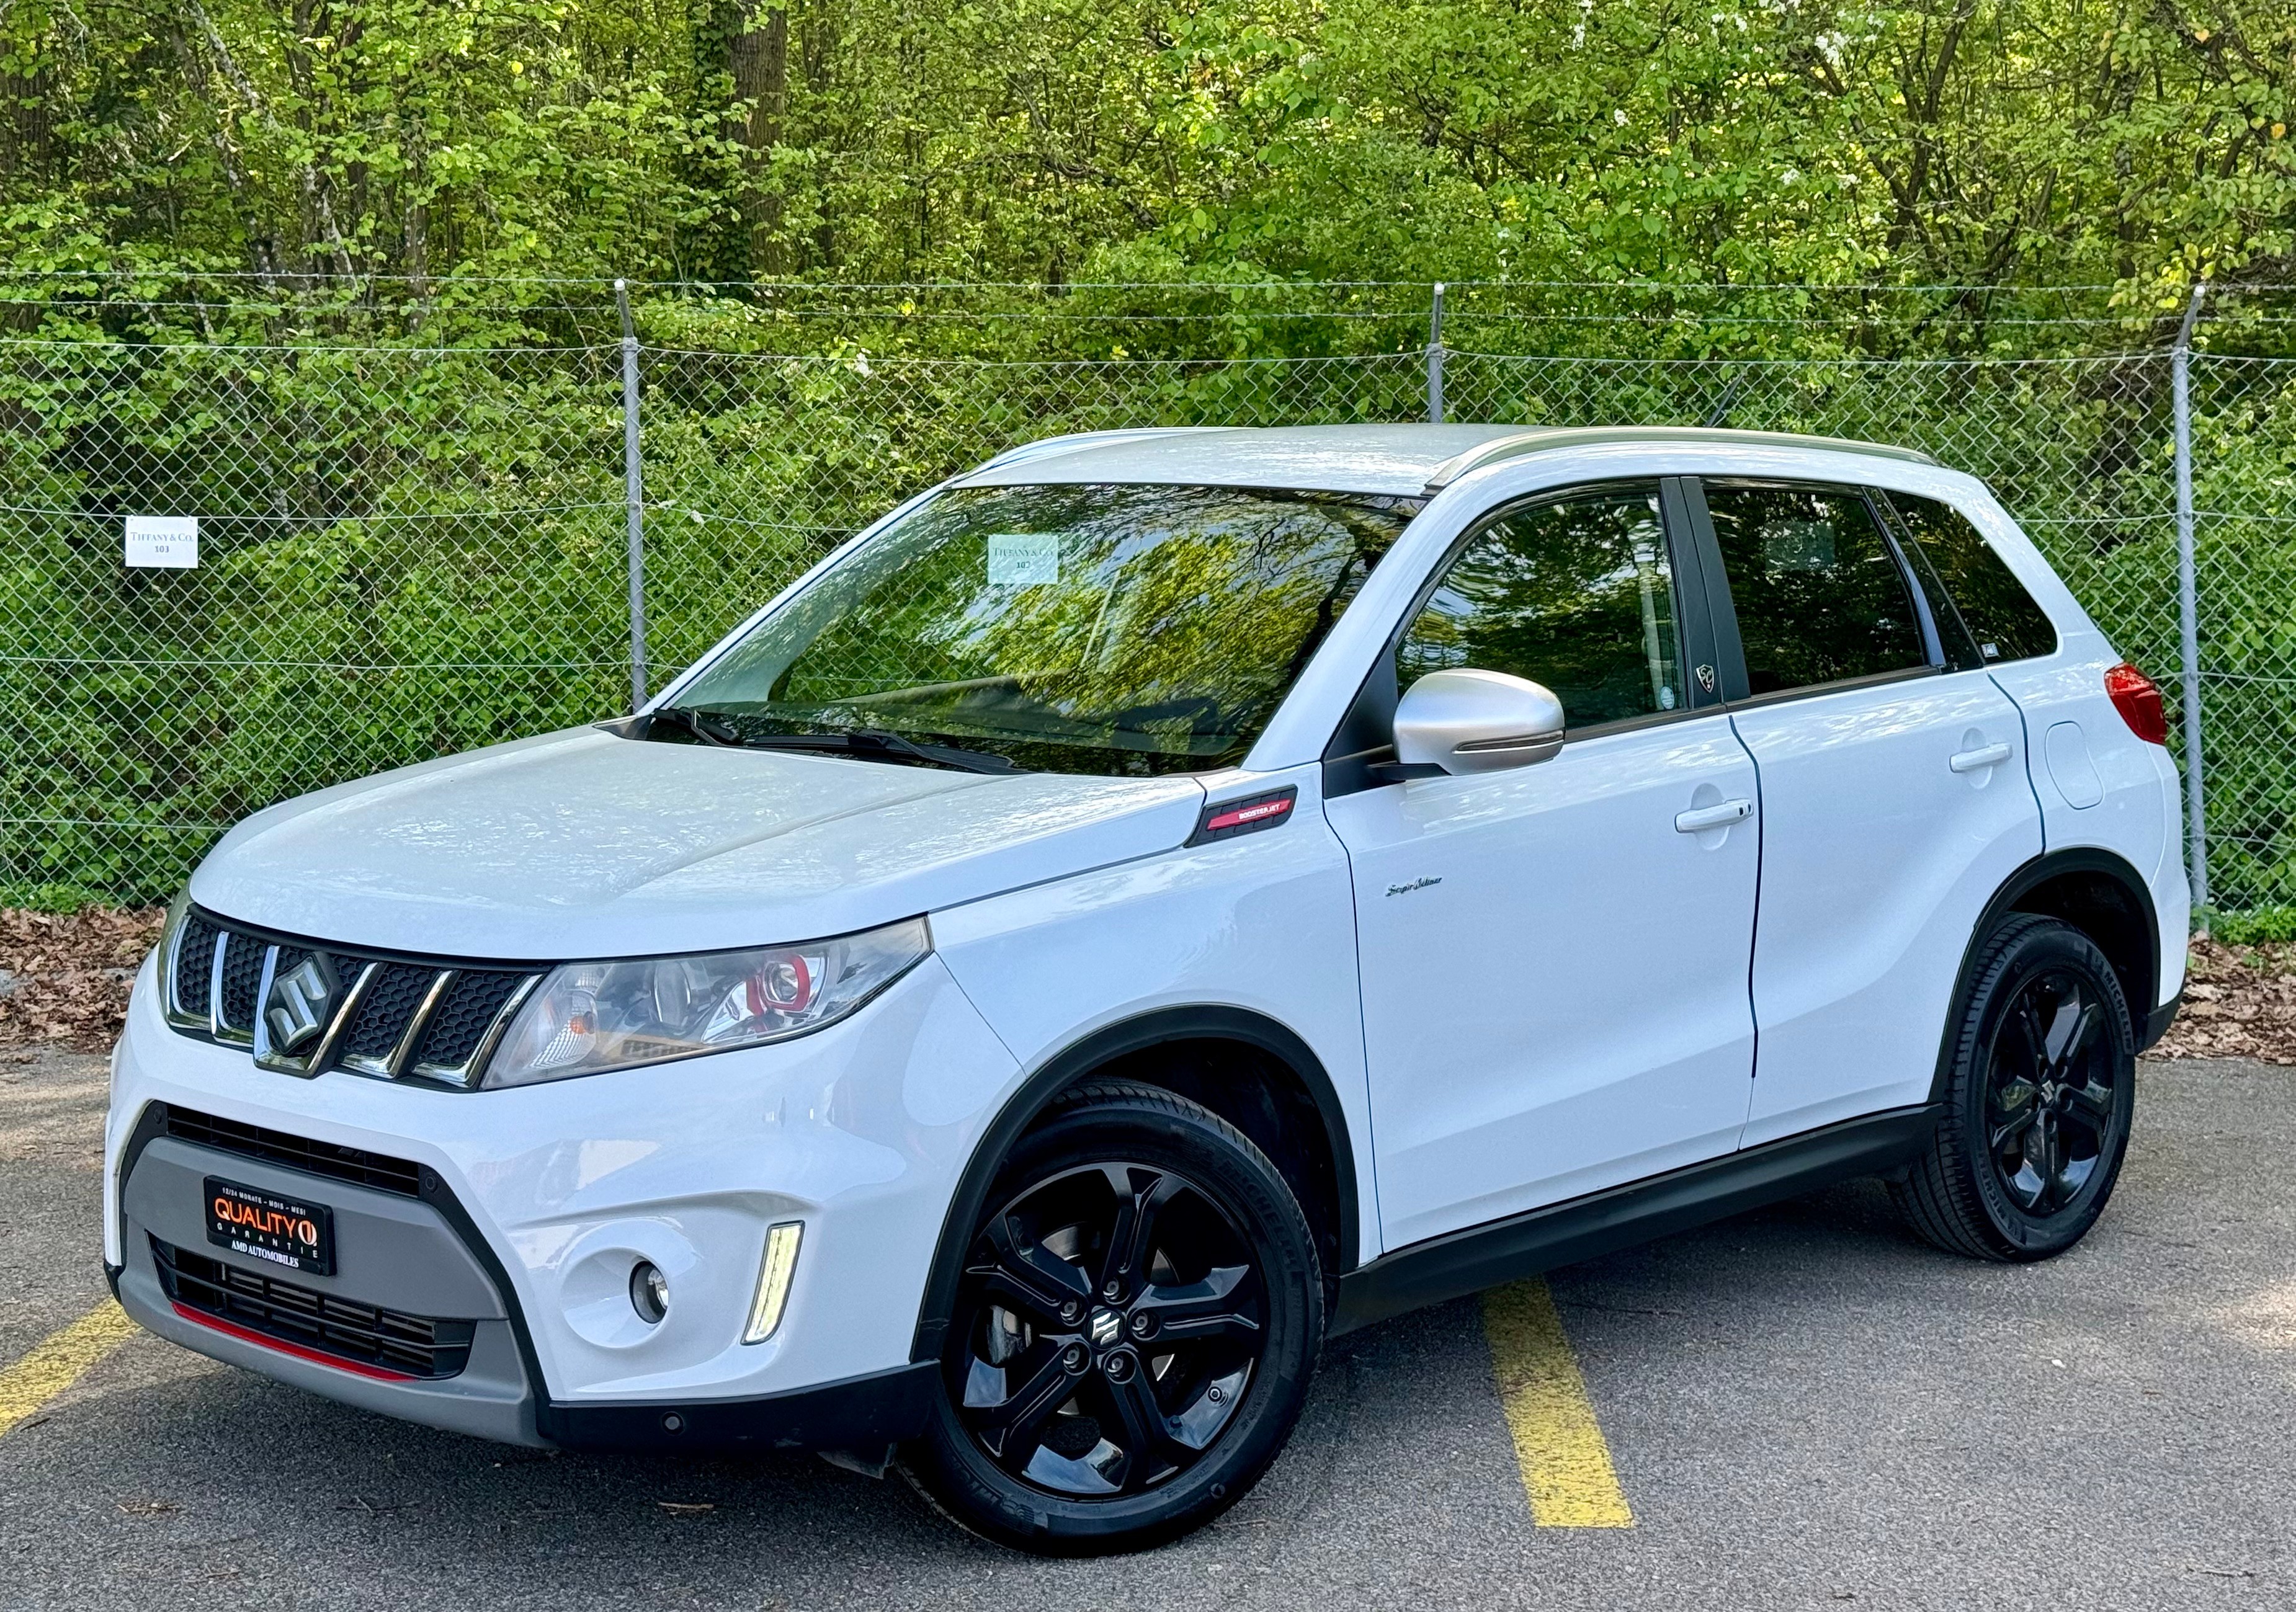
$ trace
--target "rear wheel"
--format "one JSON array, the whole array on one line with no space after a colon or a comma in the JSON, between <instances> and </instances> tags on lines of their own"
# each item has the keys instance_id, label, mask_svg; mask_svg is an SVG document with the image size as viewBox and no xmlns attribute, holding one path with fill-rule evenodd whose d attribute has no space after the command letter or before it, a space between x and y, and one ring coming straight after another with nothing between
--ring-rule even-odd
<instances>
[{"instance_id":1,"label":"rear wheel","mask_svg":"<svg viewBox=\"0 0 2296 1612\"><path fill-rule=\"evenodd\" d=\"M1281 1450L1299 1413L1323 1331L1323 1283L1308 1224L1283 1177L1247 1139L1201 1107L1155 1088L1109 1084L1080 1088L1016 1147L997 1181L960 1275L931 1428L903 1454L903 1469L930 1498L962 1525L1009 1545L1048 1554L1078 1554L1144 1548L1200 1526L1245 1493Z\"/></svg>"},{"instance_id":2,"label":"rear wheel","mask_svg":"<svg viewBox=\"0 0 2296 1612\"><path fill-rule=\"evenodd\" d=\"M2005 1262L2037 1260L2064 1251L2085 1236L2110 1199L2126 1150L2133 1111L2135 1040L2128 1009L2111 962L2087 936L2057 920L2022 914L2005 922L1985 942L1956 1029L1943 1115L1932 1145L1895 1191L1912 1224L1928 1240L1949 1250Z\"/></svg>"}]
</instances>

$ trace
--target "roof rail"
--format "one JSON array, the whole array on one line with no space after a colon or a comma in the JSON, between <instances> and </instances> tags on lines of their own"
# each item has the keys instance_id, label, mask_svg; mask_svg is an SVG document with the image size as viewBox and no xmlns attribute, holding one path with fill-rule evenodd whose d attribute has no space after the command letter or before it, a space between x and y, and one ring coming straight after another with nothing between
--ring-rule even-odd
<instances>
[{"instance_id":1,"label":"roof rail","mask_svg":"<svg viewBox=\"0 0 2296 1612\"><path fill-rule=\"evenodd\" d=\"M1234 428L1213 426L1160 428L1131 428L1067 434L1043 438L1008 449L957 477L959 482L984 471L1054 454L1101 446L1177 435L1225 430Z\"/></svg>"},{"instance_id":2,"label":"roof rail","mask_svg":"<svg viewBox=\"0 0 2296 1612\"><path fill-rule=\"evenodd\" d=\"M1447 460L1431 474L1424 490L1431 495L1474 471L1496 462L1542 451L1611 443L1785 446L1837 451L1935 466L1941 462L1918 450L1821 436L1766 431L1682 427L1534 428L1487 441Z\"/></svg>"}]
</instances>

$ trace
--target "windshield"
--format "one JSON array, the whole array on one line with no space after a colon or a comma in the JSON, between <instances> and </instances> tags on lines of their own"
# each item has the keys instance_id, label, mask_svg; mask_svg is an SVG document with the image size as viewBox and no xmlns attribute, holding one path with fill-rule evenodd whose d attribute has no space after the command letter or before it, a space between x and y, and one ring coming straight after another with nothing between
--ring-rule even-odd
<instances>
[{"instance_id":1,"label":"windshield","mask_svg":"<svg viewBox=\"0 0 2296 1612\"><path fill-rule=\"evenodd\" d=\"M936 497L871 540L764 621L677 695L676 706L753 742L774 735L881 733L996 755L1029 770L1124 774L1203 770L1240 762L1312 653L1423 500L1398 497L1175 486L1055 485L953 489Z\"/></svg>"}]
</instances>

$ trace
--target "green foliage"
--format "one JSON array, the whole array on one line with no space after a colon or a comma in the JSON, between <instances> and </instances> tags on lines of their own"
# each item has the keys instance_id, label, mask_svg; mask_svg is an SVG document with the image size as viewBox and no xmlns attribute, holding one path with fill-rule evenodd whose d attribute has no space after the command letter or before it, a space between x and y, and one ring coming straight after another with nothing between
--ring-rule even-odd
<instances>
[{"instance_id":1,"label":"green foliage","mask_svg":"<svg viewBox=\"0 0 2296 1612\"><path fill-rule=\"evenodd\" d=\"M2210 927L2212 937L2226 944L2239 945L2296 943L2296 905L2272 905L2238 912L2221 912L2212 914Z\"/></svg>"},{"instance_id":2,"label":"green foliage","mask_svg":"<svg viewBox=\"0 0 2296 1612\"><path fill-rule=\"evenodd\" d=\"M873 0L701 0L614 7L589 0L128 0L89 9L19 0L0 13L0 248L18 266L163 266L319 275L357 295L373 274L406 274L422 289L470 274L622 274L634 278L1073 281L1093 277L1654 279L1692 284L1911 279L1983 286L2117 281L2143 312L2200 273L2263 279L2292 253L2292 20L2259 0L2202 4L1733 0L1690 10L1645 0L993 0L920 8Z\"/></svg>"},{"instance_id":3,"label":"green foliage","mask_svg":"<svg viewBox=\"0 0 2296 1612\"><path fill-rule=\"evenodd\" d=\"M117 905L117 896L70 884L26 884L0 880L0 909L27 910L46 913L68 915L93 907Z\"/></svg>"}]
</instances>

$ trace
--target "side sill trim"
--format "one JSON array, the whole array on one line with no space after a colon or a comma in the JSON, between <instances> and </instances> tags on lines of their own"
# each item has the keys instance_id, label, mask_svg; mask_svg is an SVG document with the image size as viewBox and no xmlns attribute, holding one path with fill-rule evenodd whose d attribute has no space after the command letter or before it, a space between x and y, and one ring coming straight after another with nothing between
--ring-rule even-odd
<instances>
[{"instance_id":1,"label":"side sill trim","mask_svg":"<svg viewBox=\"0 0 2296 1612\"><path fill-rule=\"evenodd\" d=\"M1339 1298L1328 1335L1334 1337L1401 1313L1742 1213L1838 1181L1890 1169L1909 1160L1929 1141L1939 1117L1936 1106L1922 1105L1864 1117L1392 1251L1339 1280Z\"/></svg>"}]
</instances>

